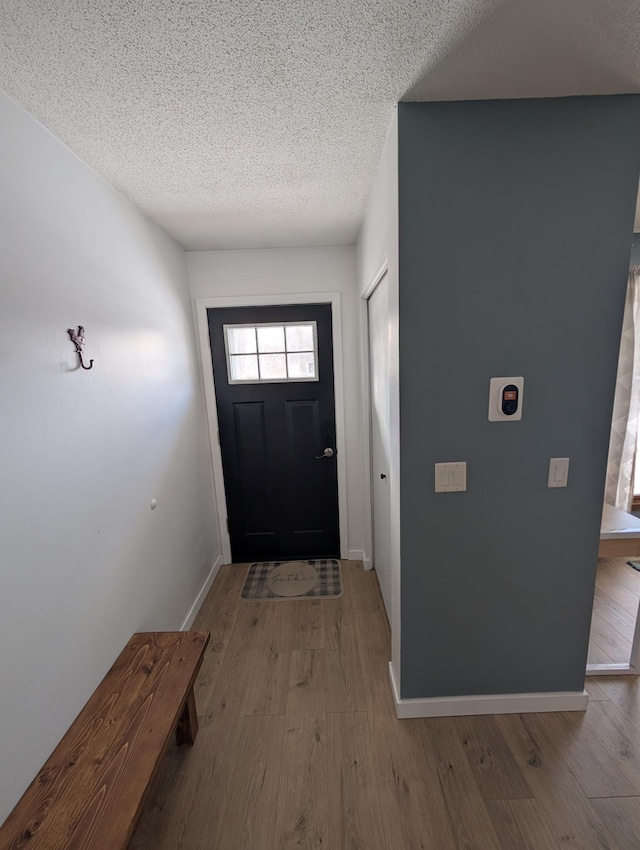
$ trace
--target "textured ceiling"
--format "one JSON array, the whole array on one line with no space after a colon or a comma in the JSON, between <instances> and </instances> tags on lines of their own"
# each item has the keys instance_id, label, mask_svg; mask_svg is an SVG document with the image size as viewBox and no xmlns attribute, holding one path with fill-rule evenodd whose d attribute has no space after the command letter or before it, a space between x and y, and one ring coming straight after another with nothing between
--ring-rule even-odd
<instances>
[{"instance_id":1,"label":"textured ceiling","mask_svg":"<svg viewBox=\"0 0 640 850\"><path fill-rule=\"evenodd\" d=\"M0 5L0 86L121 192L189 249L350 243L355 241L395 101L549 96L640 91L640 8L635 0L365 0L4 0Z\"/></svg>"}]
</instances>

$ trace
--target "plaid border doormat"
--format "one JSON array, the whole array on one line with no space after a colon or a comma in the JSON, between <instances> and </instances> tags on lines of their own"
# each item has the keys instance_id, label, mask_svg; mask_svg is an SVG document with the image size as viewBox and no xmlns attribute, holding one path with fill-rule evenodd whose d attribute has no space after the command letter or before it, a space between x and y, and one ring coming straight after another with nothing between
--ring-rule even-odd
<instances>
[{"instance_id":1,"label":"plaid border doormat","mask_svg":"<svg viewBox=\"0 0 640 850\"><path fill-rule=\"evenodd\" d=\"M316 560L278 561L254 563L249 567L241 595L242 599L257 600L272 600L314 598L335 598L342 595L340 561L333 559ZM296 592L298 582L300 592Z\"/></svg>"}]
</instances>

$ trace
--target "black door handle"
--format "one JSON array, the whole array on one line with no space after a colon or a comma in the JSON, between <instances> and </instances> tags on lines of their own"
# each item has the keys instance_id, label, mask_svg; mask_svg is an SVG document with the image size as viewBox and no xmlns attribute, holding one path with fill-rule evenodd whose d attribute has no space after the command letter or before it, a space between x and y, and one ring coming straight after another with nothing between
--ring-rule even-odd
<instances>
[{"instance_id":1,"label":"black door handle","mask_svg":"<svg viewBox=\"0 0 640 850\"><path fill-rule=\"evenodd\" d=\"M386 480L386 475L382 473L381 475L380 473L380 478L384 480L385 478Z\"/></svg>"}]
</instances>

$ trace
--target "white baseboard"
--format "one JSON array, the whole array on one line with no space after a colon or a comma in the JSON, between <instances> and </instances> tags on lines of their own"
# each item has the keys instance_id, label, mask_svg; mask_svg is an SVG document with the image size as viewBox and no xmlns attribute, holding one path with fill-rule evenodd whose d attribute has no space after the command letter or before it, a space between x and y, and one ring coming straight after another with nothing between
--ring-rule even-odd
<instances>
[{"instance_id":1,"label":"white baseboard","mask_svg":"<svg viewBox=\"0 0 640 850\"><path fill-rule=\"evenodd\" d=\"M608 664L588 664L586 670L586 676L622 675L640 675L640 669L632 666L628 663L610 663Z\"/></svg>"},{"instance_id":2,"label":"white baseboard","mask_svg":"<svg viewBox=\"0 0 640 850\"><path fill-rule=\"evenodd\" d=\"M222 555L219 555L214 563L208 576L190 609L181 627L181 631L186 631L191 627L221 566L223 560Z\"/></svg>"},{"instance_id":3,"label":"white baseboard","mask_svg":"<svg viewBox=\"0 0 640 850\"><path fill-rule=\"evenodd\" d=\"M368 558L363 550L348 550L348 560L357 560L362 561L365 570L369 570L372 568L371 559Z\"/></svg>"},{"instance_id":4,"label":"white baseboard","mask_svg":"<svg viewBox=\"0 0 640 850\"><path fill-rule=\"evenodd\" d=\"M563 692L458 696L410 699L400 699L393 663L389 662L389 670L397 717L401 719L415 718L499 714L568 711L586 711L589 698L587 692Z\"/></svg>"}]
</instances>

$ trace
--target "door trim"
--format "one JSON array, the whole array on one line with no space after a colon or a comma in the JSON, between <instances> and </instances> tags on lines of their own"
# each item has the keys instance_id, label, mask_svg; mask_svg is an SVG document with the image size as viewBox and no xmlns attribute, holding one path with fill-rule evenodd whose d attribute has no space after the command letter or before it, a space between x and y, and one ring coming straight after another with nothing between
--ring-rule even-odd
<instances>
[{"instance_id":1,"label":"door trim","mask_svg":"<svg viewBox=\"0 0 640 850\"><path fill-rule=\"evenodd\" d=\"M364 536L365 550L368 556L364 561L364 569L371 569L374 561L373 532L372 441L370 348L370 339L368 305L368 301L377 287L388 271L388 257L386 251L371 278L361 294L360 309L361 331L360 337L361 343L362 396L361 398L363 422L366 426L363 430L363 481L365 504L366 508L364 512Z\"/></svg>"},{"instance_id":2,"label":"door trim","mask_svg":"<svg viewBox=\"0 0 640 850\"><path fill-rule=\"evenodd\" d=\"M332 308L332 322L336 432L339 524L340 552L341 558L348 559L348 538L346 444L343 362L341 296L339 292L305 293L200 297L195 299L197 321L211 455L212 477L215 516L221 541L223 564L232 563L230 538L227 526L226 497L221 450L218 439L218 423L213 366L207 318L207 308L279 306L302 304L330 304Z\"/></svg>"}]
</instances>

